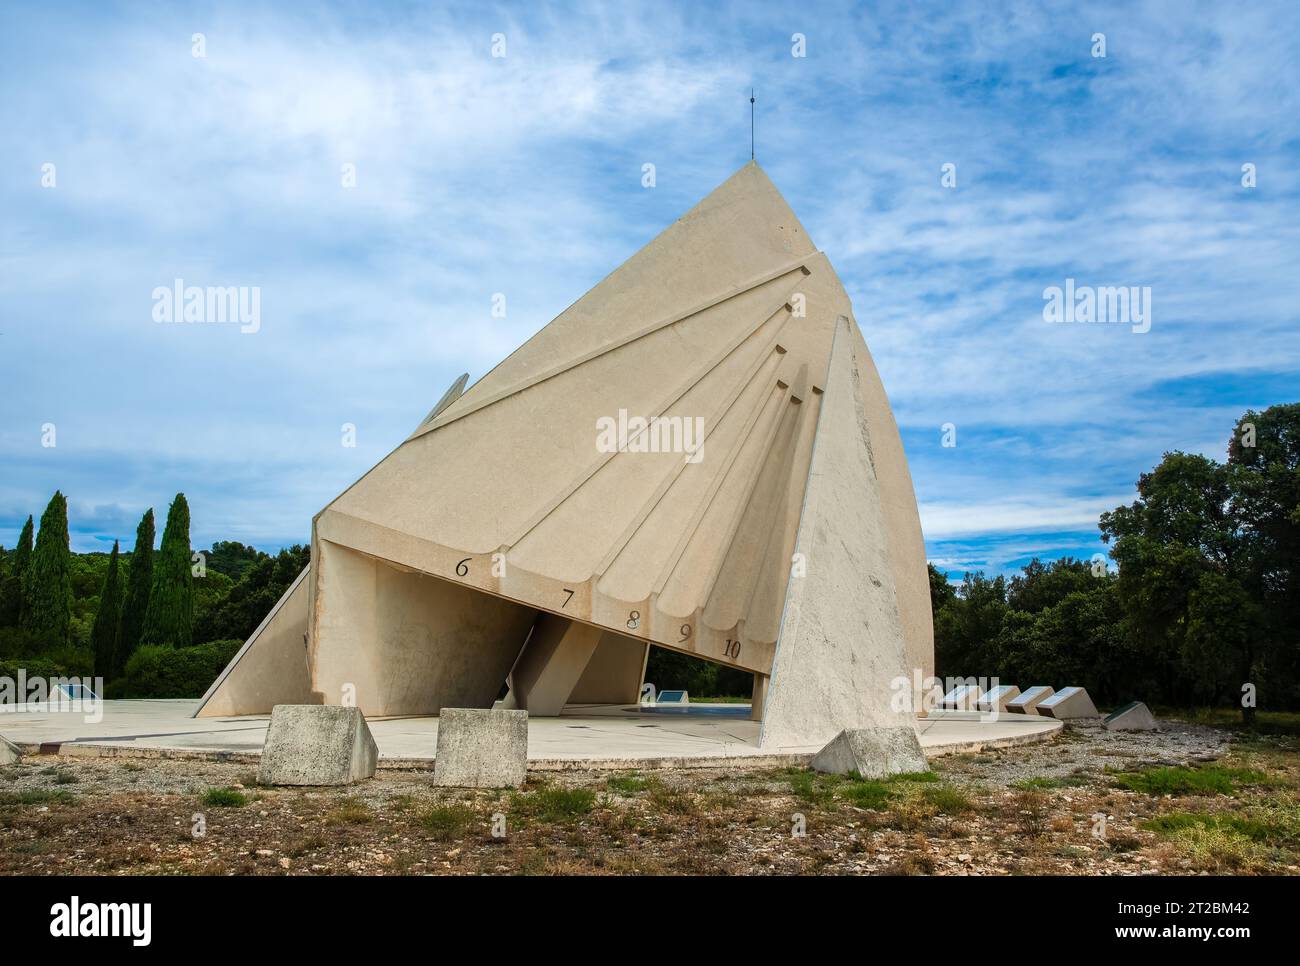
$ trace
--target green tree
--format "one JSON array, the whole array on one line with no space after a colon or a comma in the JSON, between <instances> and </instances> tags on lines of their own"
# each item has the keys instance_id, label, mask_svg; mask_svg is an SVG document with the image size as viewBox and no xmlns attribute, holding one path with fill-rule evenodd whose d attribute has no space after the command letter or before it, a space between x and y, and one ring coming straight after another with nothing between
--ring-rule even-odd
<instances>
[{"instance_id":1,"label":"green tree","mask_svg":"<svg viewBox=\"0 0 1300 966\"><path fill-rule=\"evenodd\" d=\"M1089 563L1070 557L1064 557L1045 565L1036 557L1022 569L1022 574L1012 578L1009 584L1007 596L1008 606L1014 610L1037 613L1061 601L1070 593L1091 591L1096 580Z\"/></svg>"},{"instance_id":2,"label":"green tree","mask_svg":"<svg viewBox=\"0 0 1300 966\"><path fill-rule=\"evenodd\" d=\"M235 541L218 541L213 543L211 550L206 555L206 566L208 571L215 571L226 575L237 581L252 566L266 555L252 547Z\"/></svg>"},{"instance_id":3,"label":"green tree","mask_svg":"<svg viewBox=\"0 0 1300 966\"><path fill-rule=\"evenodd\" d=\"M170 507L154 570L152 586L140 641L142 645L188 647L192 642L193 616L193 582L189 527L190 521L187 501L183 493L178 493Z\"/></svg>"},{"instance_id":4,"label":"green tree","mask_svg":"<svg viewBox=\"0 0 1300 966\"><path fill-rule=\"evenodd\" d=\"M152 587L155 528L153 509L146 510L138 526L136 538L129 565L121 619L110 677L116 678L121 675L129 658L138 647Z\"/></svg>"},{"instance_id":5,"label":"green tree","mask_svg":"<svg viewBox=\"0 0 1300 966\"><path fill-rule=\"evenodd\" d=\"M1300 403L1245 413L1235 426L1225 465L1200 455L1167 453L1159 466L1138 480L1139 500L1101 516L1101 531L1120 567L1119 585L1126 622L1146 653L1163 658L1171 696L1180 701L1214 701L1267 690L1279 706L1297 700L1295 673L1300 642L1300 470ZM1243 720L1253 722L1255 703L1242 700Z\"/></svg>"},{"instance_id":6,"label":"green tree","mask_svg":"<svg viewBox=\"0 0 1300 966\"><path fill-rule=\"evenodd\" d=\"M936 677L986 676L1000 673L996 667L996 654L991 647L1001 630L1004 618L1008 612L1006 579L1000 575L990 580L981 572L965 573L961 586L943 608L934 614ZM937 593L933 578L931 584L932 597Z\"/></svg>"},{"instance_id":7,"label":"green tree","mask_svg":"<svg viewBox=\"0 0 1300 966\"><path fill-rule=\"evenodd\" d=\"M95 675L107 679L111 676L116 653L121 614L122 594L119 561L119 544L115 540L109 560L108 568L99 597L99 604L91 634L91 641L94 651Z\"/></svg>"},{"instance_id":8,"label":"green tree","mask_svg":"<svg viewBox=\"0 0 1300 966\"><path fill-rule=\"evenodd\" d=\"M13 571L20 578L27 569L27 564L31 563L31 539L32 533L31 514L27 514L27 523L22 525L22 533L18 533L18 545L13 550Z\"/></svg>"},{"instance_id":9,"label":"green tree","mask_svg":"<svg viewBox=\"0 0 1300 966\"><path fill-rule=\"evenodd\" d=\"M247 639L275 605L310 561L310 548L301 544L281 550L275 557L263 554L248 568L224 597L199 608L194 621L194 639L200 643L220 639Z\"/></svg>"},{"instance_id":10,"label":"green tree","mask_svg":"<svg viewBox=\"0 0 1300 966\"><path fill-rule=\"evenodd\" d=\"M949 581L946 574L929 562L927 566L932 603L932 608L936 613L955 604L957 597L956 589Z\"/></svg>"},{"instance_id":11,"label":"green tree","mask_svg":"<svg viewBox=\"0 0 1300 966\"><path fill-rule=\"evenodd\" d=\"M18 542L13 552L9 556L9 568L0 584L0 625L13 626L20 621L22 613L22 577L28 566L33 550L33 519L30 514L21 530Z\"/></svg>"},{"instance_id":12,"label":"green tree","mask_svg":"<svg viewBox=\"0 0 1300 966\"><path fill-rule=\"evenodd\" d=\"M66 498L57 490L43 514L30 561L22 577L23 627L36 638L41 648L48 649L67 646L69 638L71 584L70 579L70 554Z\"/></svg>"},{"instance_id":13,"label":"green tree","mask_svg":"<svg viewBox=\"0 0 1300 966\"><path fill-rule=\"evenodd\" d=\"M1247 411L1236 424L1228 449L1228 470L1231 480L1233 510L1247 534L1251 567L1244 585L1260 608L1258 615L1264 626L1259 659L1264 677L1270 682L1270 691L1290 708L1300 704L1300 403L1271 406L1263 412Z\"/></svg>"}]
</instances>

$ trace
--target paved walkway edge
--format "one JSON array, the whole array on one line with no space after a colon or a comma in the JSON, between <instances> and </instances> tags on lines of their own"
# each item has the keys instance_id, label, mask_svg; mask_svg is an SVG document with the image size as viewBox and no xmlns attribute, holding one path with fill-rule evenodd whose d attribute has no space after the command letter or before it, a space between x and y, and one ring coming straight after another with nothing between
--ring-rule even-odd
<instances>
[{"instance_id":1,"label":"paved walkway edge","mask_svg":"<svg viewBox=\"0 0 1300 966\"><path fill-rule=\"evenodd\" d=\"M582 758L528 758L529 771L660 770L714 768L736 770L805 766L811 761L814 752L761 754ZM17 743L25 757L44 755L75 757L212 761L236 762L257 765L261 758L260 752L238 752L225 750L181 749L134 746L109 742L86 742L69 741L58 743ZM1017 746L1054 740L1061 732L1059 725L1051 731L986 740L968 741L922 747L928 758ZM434 758L388 757L381 755L377 763L380 770L432 770Z\"/></svg>"}]
</instances>

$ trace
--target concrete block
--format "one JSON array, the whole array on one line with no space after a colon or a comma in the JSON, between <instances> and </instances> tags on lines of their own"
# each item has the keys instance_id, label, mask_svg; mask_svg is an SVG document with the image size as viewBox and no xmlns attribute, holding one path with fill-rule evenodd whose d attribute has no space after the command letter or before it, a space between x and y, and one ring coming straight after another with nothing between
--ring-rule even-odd
<instances>
[{"instance_id":1,"label":"concrete block","mask_svg":"<svg viewBox=\"0 0 1300 966\"><path fill-rule=\"evenodd\" d=\"M1009 685L1000 685L989 690L977 703L977 709L986 712L1001 713L1007 711L1009 703L1022 694L1017 686Z\"/></svg>"},{"instance_id":2,"label":"concrete block","mask_svg":"<svg viewBox=\"0 0 1300 966\"><path fill-rule=\"evenodd\" d=\"M270 785L342 785L373 777L377 766L378 750L361 710L354 707L310 705L277 705L273 709L258 773L259 782Z\"/></svg>"},{"instance_id":3,"label":"concrete block","mask_svg":"<svg viewBox=\"0 0 1300 966\"><path fill-rule=\"evenodd\" d=\"M976 686L959 686L954 688L945 695L940 703L940 708L955 710L977 710L977 704L981 696L981 690Z\"/></svg>"},{"instance_id":4,"label":"concrete block","mask_svg":"<svg viewBox=\"0 0 1300 966\"><path fill-rule=\"evenodd\" d=\"M1080 687L1066 687L1038 703L1036 709L1038 713L1061 720L1094 719L1101 717L1086 690Z\"/></svg>"},{"instance_id":5,"label":"concrete block","mask_svg":"<svg viewBox=\"0 0 1300 966\"><path fill-rule=\"evenodd\" d=\"M1007 711L1014 713L1019 713L1031 715L1038 715L1037 706L1055 693L1053 688L1049 686L1034 686L1007 703Z\"/></svg>"},{"instance_id":6,"label":"concrete block","mask_svg":"<svg viewBox=\"0 0 1300 966\"><path fill-rule=\"evenodd\" d=\"M979 702L980 690L973 684L966 684L953 689L946 693L939 706L955 711L974 711Z\"/></svg>"},{"instance_id":7,"label":"concrete block","mask_svg":"<svg viewBox=\"0 0 1300 966\"><path fill-rule=\"evenodd\" d=\"M0 765L18 764L21 761L22 755L18 747L0 735Z\"/></svg>"},{"instance_id":8,"label":"concrete block","mask_svg":"<svg viewBox=\"0 0 1300 966\"><path fill-rule=\"evenodd\" d=\"M437 786L489 788L519 787L524 783L527 767L528 712L520 710L442 708L439 717L433 784Z\"/></svg>"},{"instance_id":9,"label":"concrete block","mask_svg":"<svg viewBox=\"0 0 1300 966\"><path fill-rule=\"evenodd\" d=\"M928 764L920 746L915 728L909 725L843 730L812 759L811 766L816 771L837 774L856 772L864 778L877 778L899 773L928 771Z\"/></svg>"},{"instance_id":10,"label":"concrete block","mask_svg":"<svg viewBox=\"0 0 1300 966\"><path fill-rule=\"evenodd\" d=\"M1153 731L1158 730L1158 723L1144 702L1132 702L1119 708L1104 718L1103 723L1104 727L1109 730L1130 731Z\"/></svg>"}]
</instances>

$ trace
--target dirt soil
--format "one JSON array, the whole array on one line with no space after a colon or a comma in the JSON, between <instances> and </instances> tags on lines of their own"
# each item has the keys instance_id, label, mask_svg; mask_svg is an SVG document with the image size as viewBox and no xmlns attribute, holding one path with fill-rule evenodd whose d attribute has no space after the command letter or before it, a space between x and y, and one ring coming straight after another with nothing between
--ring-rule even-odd
<instances>
[{"instance_id":1,"label":"dirt soil","mask_svg":"<svg viewBox=\"0 0 1300 966\"><path fill-rule=\"evenodd\" d=\"M933 774L873 782L790 769L741 772L703 769L648 773L602 772L534 773L521 791L453 791L432 788L428 771L381 771L375 779L345 789L260 788L249 765L199 761L39 756L0 769L0 874L70 874L1087 874L1131 875L1203 872L1294 874L1300 871L1300 739L1242 737L1218 728L1167 721L1155 734L1113 733L1094 728L1069 728L1050 744L936 759Z\"/></svg>"}]
</instances>

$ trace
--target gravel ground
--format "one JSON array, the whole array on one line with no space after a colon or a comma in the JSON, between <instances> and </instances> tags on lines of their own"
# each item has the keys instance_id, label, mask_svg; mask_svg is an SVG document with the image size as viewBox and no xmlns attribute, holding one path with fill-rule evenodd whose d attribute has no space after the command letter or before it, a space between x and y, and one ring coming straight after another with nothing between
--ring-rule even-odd
<instances>
[{"instance_id":1,"label":"gravel ground","mask_svg":"<svg viewBox=\"0 0 1300 966\"><path fill-rule=\"evenodd\" d=\"M845 874L1143 874L1209 872L1292 874L1300 871L1300 741L1284 739L1238 741L1226 730L1169 722L1159 734L1111 733L1098 728L1069 728L1052 743L935 760L935 775L880 783L814 775L803 769L751 771L687 770L650 773L571 772L535 774L520 792L434 790L428 772L381 771L374 780L344 789L259 788L248 764L150 759L34 757L0 770L0 874L212 874ZM1222 787L1167 791L1127 787L1120 773L1149 773L1213 777Z\"/></svg>"}]
</instances>

